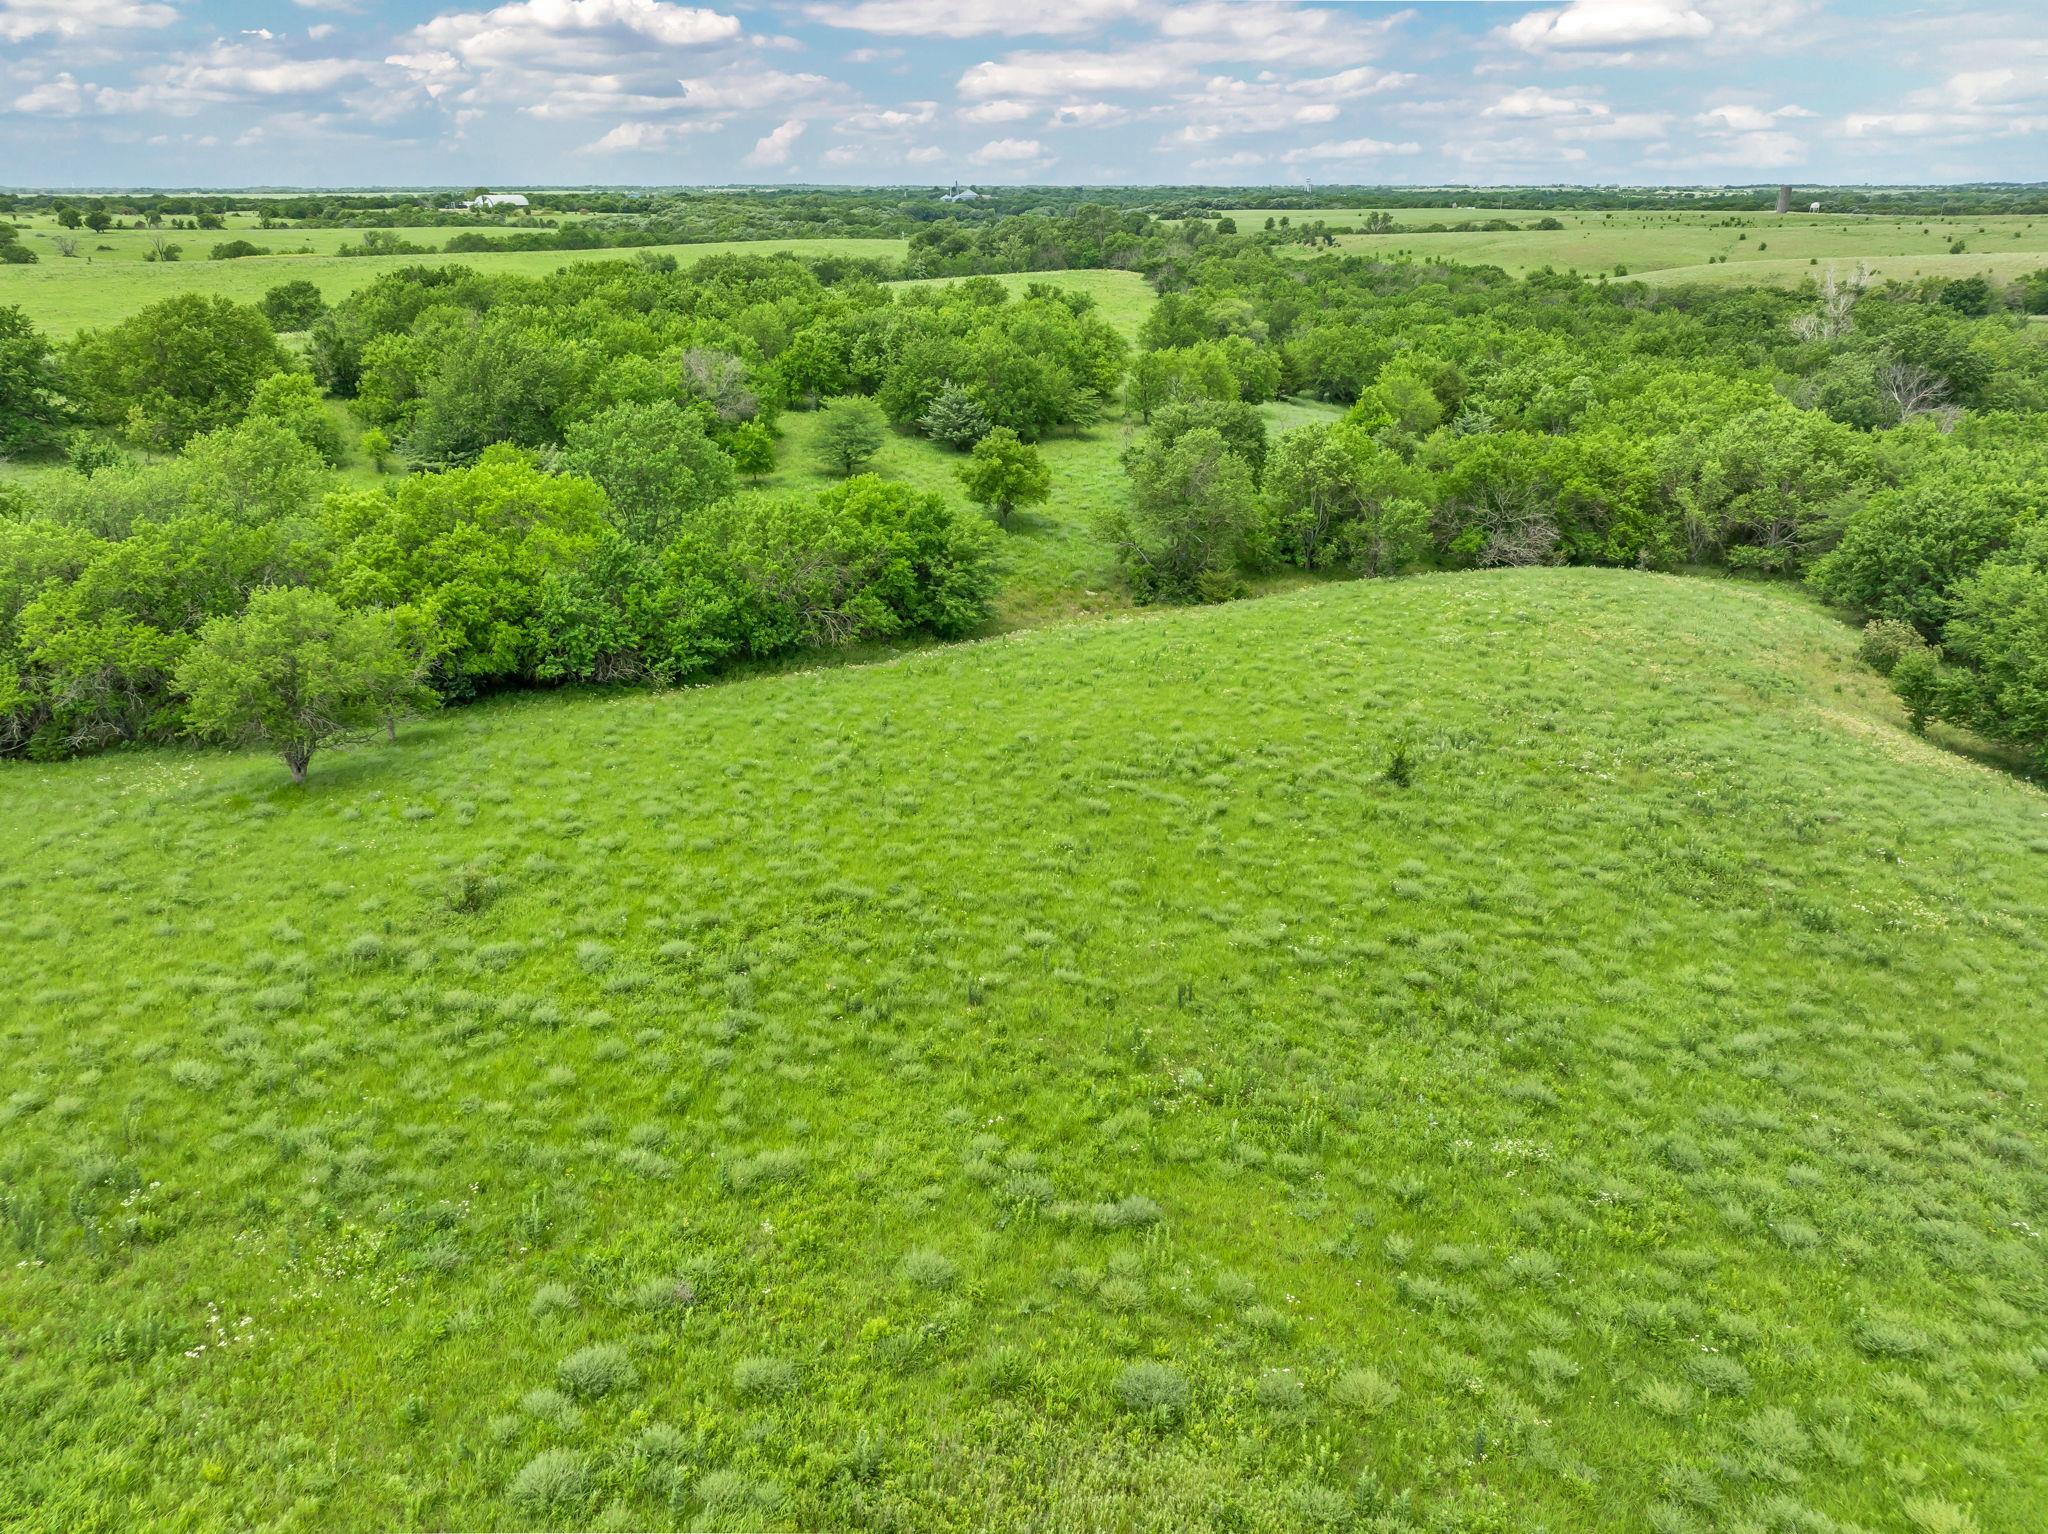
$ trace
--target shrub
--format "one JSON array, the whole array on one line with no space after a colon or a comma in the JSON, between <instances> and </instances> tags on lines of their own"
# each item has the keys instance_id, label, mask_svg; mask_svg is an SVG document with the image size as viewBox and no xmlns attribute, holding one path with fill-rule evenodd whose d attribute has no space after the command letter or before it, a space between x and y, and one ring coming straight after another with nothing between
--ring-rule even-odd
<instances>
[{"instance_id":1,"label":"shrub","mask_svg":"<svg viewBox=\"0 0 2048 1534\"><path fill-rule=\"evenodd\" d=\"M624 1348L611 1344L598 1344L581 1349L562 1360L557 1372L562 1387L576 1400L594 1400L631 1385L637 1381L637 1372Z\"/></svg>"},{"instance_id":2,"label":"shrub","mask_svg":"<svg viewBox=\"0 0 2048 1534\"><path fill-rule=\"evenodd\" d=\"M342 449L341 433L328 409L326 401L312 377L305 372L280 372L261 382L252 396L248 411L249 418L275 421L316 452L324 463L332 465L340 460Z\"/></svg>"},{"instance_id":3,"label":"shrub","mask_svg":"<svg viewBox=\"0 0 2048 1534\"><path fill-rule=\"evenodd\" d=\"M654 548L665 547L700 509L735 492L736 474L732 458L707 435L702 414L665 400L650 404L623 403L570 424L559 460L560 468L595 481L606 491L615 525L630 539Z\"/></svg>"},{"instance_id":4,"label":"shrub","mask_svg":"<svg viewBox=\"0 0 2048 1534\"><path fill-rule=\"evenodd\" d=\"M776 1400L791 1395L800 1380L794 1364L780 1358L764 1357L750 1357L735 1364L732 1377L735 1390L742 1398L758 1401Z\"/></svg>"},{"instance_id":5,"label":"shrub","mask_svg":"<svg viewBox=\"0 0 2048 1534\"><path fill-rule=\"evenodd\" d=\"M540 1513L555 1513L567 1510L587 1497L590 1484L589 1470L583 1456L568 1450L552 1449L538 1454L517 1472L508 1489L509 1498L518 1506Z\"/></svg>"},{"instance_id":6,"label":"shrub","mask_svg":"<svg viewBox=\"0 0 2048 1534\"><path fill-rule=\"evenodd\" d=\"M1906 709L1911 728L1921 734L1936 713L1941 689L1941 673L1938 654L1930 647L1904 650L1895 658L1889 675L1895 690Z\"/></svg>"},{"instance_id":7,"label":"shrub","mask_svg":"<svg viewBox=\"0 0 2048 1534\"><path fill-rule=\"evenodd\" d=\"M988 430L974 445L970 461L957 472L969 499L995 513L998 523L1006 526L1013 508L1038 504L1049 498L1050 472L1036 448L1024 443L1009 428L999 427Z\"/></svg>"},{"instance_id":8,"label":"shrub","mask_svg":"<svg viewBox=\"0 0 2048 1534\"><path fill-rule=\"evenodd\" d=\"M176 688L185 698L190 730L198 735L231 743L266 743L282 757L295 783L304 783L313 752L435 702L420 680L421 660L403 644L392 615L380 611L344 612L328 593L299 588L273 587L255 593L240 616L210 621L176 670Z\"/></svg>"},{"instance_id":9,"label":"shrub","mask_svg":"<svg viewBox=\"0 0 2048 1534\"><path fill-rule=\"evenodd\" d=\"M261 380L289 368L290 362L261 311L224 299L185 292L152 304L117 325L79 335L66 358L71 392L94 422L119 429L143 446L173 451L194 436L239 421Z\"/></svg>"},{"instance_id":10,"label":"shrub","mask_svg":"<svg viewBox=\"0 0 2048 1534\"><path fill-rule=\"evenodd\" d=\"M1273 1370L1261 1375L1254 1385L1253 1396L1258 1405L1266 1410L1281 1414L1294 1414L1305 1410L1308 1404L1307 1391L1301 1380L1290 1370Z\"/></svg>"},{"instance_id":11,"label":"shrub","mask_svg":"<svg viewBox=\"0 0 2048 1534\"><path fill-rule=\"evenodd\" d=\"M775 469L775 452L774 439L767 427L758 421L746 421L733 428L727 440L727 447L735 469L752 481L757 481Z\"/></svg>"},{"instance_id":12,"label":"shrub","mask_svg":"<svg viewBox=\"0 0 2048 1534\"><path fill-rule=\"evenodd\" d=\"M1421 476L1360 429L1312 425L1281 436L1265 474L1263 503L1268 536L1280 557L1309 570L1340 564L1369 577L1395 574L1419 561L1429 546L1428 519Z\"/></svg>"},{"instance_id":13,"label":"shrub","mask_svg":"<svg viewBox=\"0 0 2048 1534\"><path fill-rule=\"evenodd\" d=\"M1224 599L1238 590L1237 568L1249 559L1259 511L1251 469L1216 430L1204 426L1175 439L1154 431L1141 438L1126 459L1132 481L1127 506L1104 517L1100 531L1113 548L1134 596L1141 601L1203 601Z\"/></svg>"},{"instance_id":14,"label":"shrub","mask_svg":"<svg viewBox=\"0 0 2048 1534\"><path fill-rule=\"evenodd\" d=\"M1162 1425L1178 1422L1186 1412L1191 1394L1188 1382L1180 1372L1165 1364L1147 1361L1127 1365L1117 1376L1113 1388L1117 1400L1125 1409Z\"/></svg>"},{"instance_id":15,"label":"shrub","mask_svg":"<svg viewBox=\"0 0 2048 1534\"><path fill-rule=\"evenodd\" d=\"M1926 642L1912 625L1897 619L1873 619L1865 628L1858 647L1859 657L1880 675L1891 676L1900 658L1907 653L1928 648Z\"/></svg>"},{"instance_id":16,"label":"shrub","mask_svg":"<svg viewBox=\"0 0 2048 1534\"><path fill-rule=\"evenodd\" d=\"M924 632L950 638L970 631L986 620L997 583L993 535L984 522L954 513L939 496L863 475L810 497L746 497L709 509L662 558L662 576L690 599L691 627L673 632L689 649L676 659L677 670L727 656L771 657L804 647L828 647Z\"/></svg>"},{"instance_id":17,"label":"shrub","mask_svg":"<svg viewBox=\"0 0 2048 1534\"><path fill-rule=\"evenodd\" d=\"M957 1276L957 1267L949 1258L930 1249L911 1252L903 1261L899 1271L904 1281L917 1287L935 1290L951 1288Z\"/></svg>"},{"instance_id":18,"label":"shrub","mask_svg":"<svg viewBox=\"0 0 2048 1534\"><path fill-rule=\"evenodd\" d=\"M972 395L958 385L948 385L935 396L918 423L927 436L944 445L964 451L973 447L991 431L991 422Z\"/></svg>"},{"instance_id":19,"label":"shrub","mask_svg":"<svg viewBox=\"0 0 2048 1534\"><path fill-rule=\"evenodd\" d=\"M36 328L18 306L0 306L0 458L50 447L60 441L67 410L60 396L58 372L49 338Z\"/></svg>"}]
</instances>

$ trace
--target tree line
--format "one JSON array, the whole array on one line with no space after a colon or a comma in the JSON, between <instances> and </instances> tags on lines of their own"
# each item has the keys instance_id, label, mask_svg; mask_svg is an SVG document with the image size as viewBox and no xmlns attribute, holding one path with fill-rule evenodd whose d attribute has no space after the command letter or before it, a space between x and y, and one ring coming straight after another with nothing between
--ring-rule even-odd
<instances>
[{"instance_id":1,"label":"tree line","mask_svg":"<svg viewBox=\"0 0 2048 1534\"><path fill-rule=\"evenodd\" d=\"M1122 414L1129 493L1095 528L1139 601L1221 600L1266 568L1361 574L1549 563L1723 569L1800 581L1874 623L1869 651L1923 722L1943 718L2040 755L2048 743L2048 541L2040 531L2048 460L2048 354L2005 292L1976 279L1883 285L1830 270L1804 290L1668 288L1405 259L1299 258L1214 230L1148 265L1157 294L1134 353L1081 293L984 277L891 289L858 263L719 256L681 273L660 259L591 263L533 279L427 265L384 274L330 310L305 282L274 289L260 309L186 294L57 349L12 311L0 311L0 451L46 449L82 421L70 471L9 494L0 606L0 750L49 755L177 733L200 717L176 678L188 649L273 586L320 592L335 647L371 655L348 613L381 612L389 640L356 713L386 712L394 654L442 701L506 686L693 676L734 660L907 633L961 634L986 614L996 575L990 528L928 496L861 477L891 428L959 451L962 487L1000 523L1052 490L1035 442ZM746 486L771 468L782 414L823 406L816 446L847 484L815 497L762 497ZM373 454L401 453L422 473L381 490L339 492L326 475L341 446L331 399L345 402ZM1126 214L1086 209L1062 233L1117 261L1153 234ZM1273 436L1260 407L1290 396L1336 406L1333 418ZM940 259L982 260L996 247L930 243ZM306 331L304 367L276 341L280 329ZM169 457L125 461L122 444Z\"/></svg>"},{"instance_id":2,"label":"tree line","mask_svg":"<svg viewBox=\"0 0 2048 1534\"><path fill-rule=\"evenodd\" d=\"M1195 601L1234 594L1247 574L1276 565L1382 574L1405 568L1577 563L1677 570L1707 566L1797 579L1881 626L1871 654L1914 692L1915 719L1945 718L2048 759L2048 353L2009 300L1978 279L1884 286L1830 272L1806 290L1666 288L1407 260L1286 259L1240 240L1196 262L1151 310L1124 388L1128 414L1145 427L1126 455L1134 491L1103 527L1140 597ZM1297 393L1345 406L1341 419L1268 438L1258 404Z\"/></svg>"}]
</instances>

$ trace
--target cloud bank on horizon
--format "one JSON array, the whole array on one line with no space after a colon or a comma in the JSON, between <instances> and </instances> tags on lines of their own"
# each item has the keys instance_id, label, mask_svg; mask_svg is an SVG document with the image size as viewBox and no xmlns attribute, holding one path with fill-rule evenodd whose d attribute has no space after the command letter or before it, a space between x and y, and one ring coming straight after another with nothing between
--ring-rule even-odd
<instances>
[{"instance_id":1,"label":"cloud bank on horizon","mask_svg":"<svg viewBox=\"0 0 2048 1534\"><path fill-rule=\"evenodd\" d=\"M398 0L0 0L0 185L135 186L853 182L1227 183L1892 182L2041 179L2048 126L2048 33L2032 0L1574 0L1395 4L1270 0L796 0L699 5L667 0L516 0L464 10Z\"/></svg>"}]
</instances>

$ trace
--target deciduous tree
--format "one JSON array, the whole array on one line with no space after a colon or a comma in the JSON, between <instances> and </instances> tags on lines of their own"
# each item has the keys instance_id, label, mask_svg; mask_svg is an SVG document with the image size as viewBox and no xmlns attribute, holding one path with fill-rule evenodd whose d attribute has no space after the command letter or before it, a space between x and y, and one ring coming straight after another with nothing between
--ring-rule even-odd
<instances>
[{"instance_id":1,"label":"deciduous tree","mask_svg":"<svg viewBox=\"0 0 2048 1534\"><path fill-rule=\"evenodd\" d=\"M998 522L1006 527L1013 508L1038 504L1049 498L1051 473L1037 449L1023 442L1007 427L995 427L988 431L973 448L971 459L956 471L970 500L993 511Z\"/></svg>"},{"instance_id":2,"label":"deciduous tree","mask_svg":"<svg viewBox=\"0 0 2048 1534\"><path fill-rule=\"evenodd\" d=\"M266 743L282 757L295 783L304 783L313 753L432 703L435 695L422 683L422 657L401 642L397 623L389 612L344 609L328 593L306 588L275 587L255 592L241 614L209 622L177 668L175 686L185 699L188 727L195 734L232 744Z\"/></svg>"}]
</instances>

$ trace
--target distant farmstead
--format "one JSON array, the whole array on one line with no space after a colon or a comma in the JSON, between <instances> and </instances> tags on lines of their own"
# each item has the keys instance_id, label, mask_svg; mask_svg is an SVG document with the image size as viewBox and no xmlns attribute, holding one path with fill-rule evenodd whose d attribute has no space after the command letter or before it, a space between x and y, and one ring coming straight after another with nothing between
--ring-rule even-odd
<instances>
[{"instance_id":1,"label":"distant farmstead","mask_svg":"<svg viewBox=\"0 0 2048 1534\"><path fill-rule=\"evenodd\" d=\"M462 206L473 211L477 211L501 208L525 208L529 206L529 200L524 194L485 194L465 202Z\"/></svg>"},{"instance_id":2,"label":"distant farmstead","mask_svg":"<svg viewBox=\"0 0 2048 1534\"><path fill-rule=\"evenodd\" d=\"M971 187L963 188L956 184L950 192L942 195L940 201L950 203L959 203L980 200L981 195Z\"/></svg>"}]
</instances>

